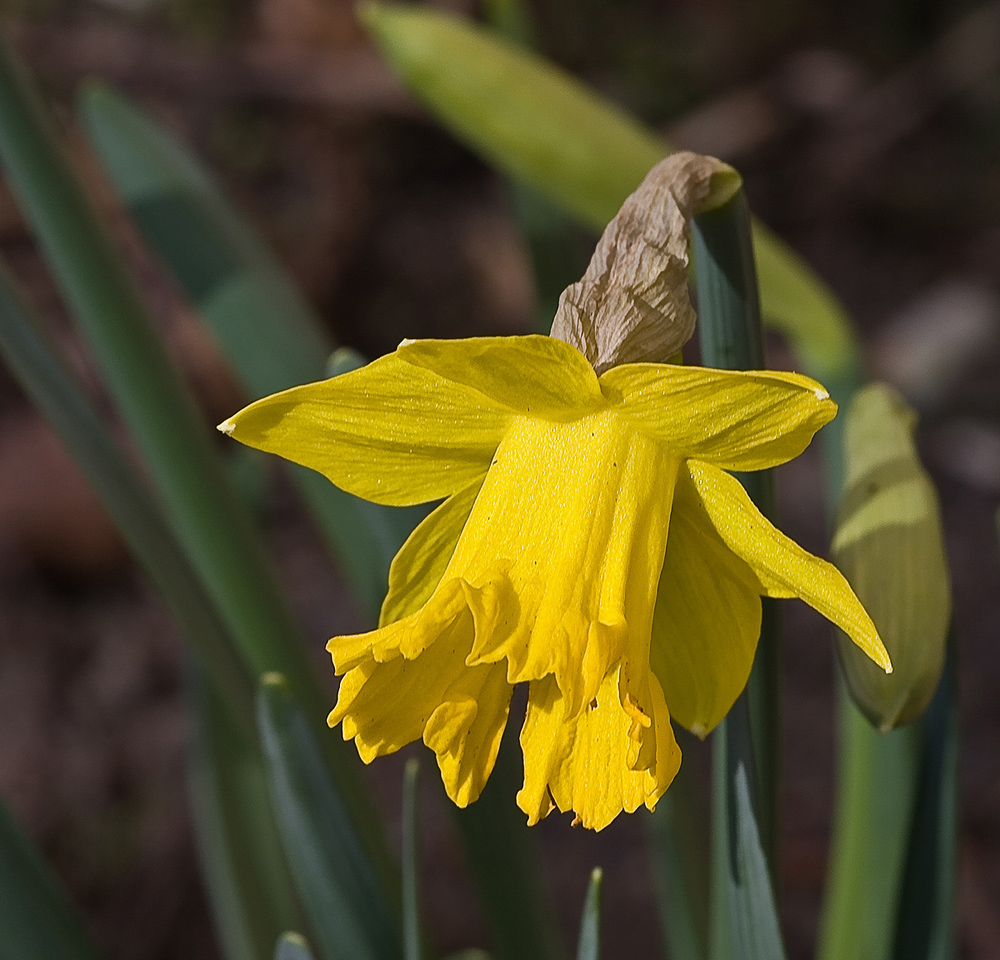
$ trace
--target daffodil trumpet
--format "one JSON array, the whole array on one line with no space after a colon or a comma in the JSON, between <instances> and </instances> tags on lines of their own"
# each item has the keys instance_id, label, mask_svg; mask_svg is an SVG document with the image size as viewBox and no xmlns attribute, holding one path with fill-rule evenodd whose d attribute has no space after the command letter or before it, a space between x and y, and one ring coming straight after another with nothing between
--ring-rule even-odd
<instances>
[{"instance_id":1,"label":"daffodil trumpet","mask_svg":"<svg viewBox=\"0 0 1000 960\"><path fill-rule=\"evenodd\" d=\"M599 373L573 345L546 336L412 341L360 370L261 399L220 427L238 440L318 470L344 490L374 502L397 506L442 501L413 532L394 560L378 629L333 639L327 646L342 684L329 724L340 724L366 763L420 738L435 752L447 794L461 807L477 799L494 765L515 684L527 684L527 710L521 733L525 780L516 800L533 824L556 807L587 827L601 830L621 812L656 805L681 763L670 720L703 736L723 718L747 682L760 630L761 596L802 599L832 621L887 672L891 663L871 620L836 567L804 551L763 517L729 472L768 469L798 456L837 408L820 384L794 372L733 372L657 363L624 363Z\"/></svg>"}]
</instances>

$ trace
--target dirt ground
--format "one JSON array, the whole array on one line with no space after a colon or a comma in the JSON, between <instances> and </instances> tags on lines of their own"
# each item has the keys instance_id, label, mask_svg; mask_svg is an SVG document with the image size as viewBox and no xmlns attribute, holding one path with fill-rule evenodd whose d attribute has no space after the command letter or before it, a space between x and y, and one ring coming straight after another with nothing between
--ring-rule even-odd
<instances>
[{"instance_id":1,"label":"dirt ground","mask_svg":"<svg viewBox=\"0 0 1000 960\"><path fill-rule=\"evenodd\" d=\"M579 3L551 1L533 4L543 49L655 123L677 144L721 156L744 171L752 208L830 282L858 325L874 374L897 384L921 412L920 447L940 492L952 575L962 710L960 957L978 960L1000 957L1000 569L996 515L1000 486L1000 9L951 3L840 5L772 0L752 22L737 4ZM136 271L167 340L213 424L244 402L187 306L109 197L72 119L71 93L83 78L97 75L121 87L201 154L279 253L339 341L375 357L406 337L529 332L536 320L531 266L502 182L418 109L379 61L342 0L259 0L251 2L7 0L0 23L52 100L75 159ZM199 880L185 788L186 719L179 634L71 463L5 371L0 373L0 792L57 870L112 960L208 960L219 956ZM823 620L798 603L786 605L782 905L790 957L810 955L826 866L834 761L832 644ZM555 815L539 827L550 888L571 941L591 867L605 868L605 956L652 959L661 949L639 814L589 836ZM282 480L267 494L266 533L280 576L319 655L328 636L362 627L363 618ZM431 760L424 776L426 903L433 940L442 951L487 943ZM11 196L0 186L0 248L100 398L99 379L70 332L63 307ZM781 526L809 550L827 549L817 449L780 473ZM390 758L369 769L396 838L402 758ZM789 369L795 361L777 339L771 343L771 366ZM565 256L585 261L592 238L581 232Z\"/></svg>"}]
</instances>

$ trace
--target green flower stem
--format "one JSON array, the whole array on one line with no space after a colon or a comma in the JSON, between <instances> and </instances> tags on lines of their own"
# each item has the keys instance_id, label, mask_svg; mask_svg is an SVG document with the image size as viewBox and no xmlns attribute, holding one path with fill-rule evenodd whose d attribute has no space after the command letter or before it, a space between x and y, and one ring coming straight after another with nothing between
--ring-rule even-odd
<instances>
[{"instance_id":1,"label":"green flower stem","mask_svg":"<svg viewBox=\"0 0 1000 960\"><path fill-rule=\"evenodd\" d=\"M775 605L765 602L759 645L749 684L715 735L713 765L715 792L714 809L711 954L714 958L760 955L761 944L766 942L771 956L780 956L782 949L774 904L774 885L780 731L779 698L779 625ZM694 218L693 245L696 269L702 363L724 369L760 369L765 366L749 213L742 190L724 205ZM762 472L739 476L749 494L765 515L773 514L773 487L769 473Z\"/></svg>"},{"instance_id":2,"label":"green flower stem","mask_svg":"<svg viewBox=\"0 0 1000 960\"><path fill-rule=\"evenodd\" d=\"M957 700L956 652L954 638L950 636L947 659L939 688L920 723L921 759L917 794L897 921L894 960L952 960L956 954L956 910L958 839L958 802L959 730Z\"/></svg>"},{"instance_id":3,"label":"green flower stem","mask_svg":"<svg viewBox=\"0 0 1000 960\"><path fill-rule=\"evenodd\" d=\"M822 960L846 960L863 956L867 960L888 960L893 956L894 930L915 796L917 770L919 765L919 739L914 726L882 734L875 731L846 694L841 681L838 697L841 756L829 877L817 955Z\"/></svg>"},{"instance_id":4,"label":"green flower stem","mask_svg":"<svg viewBox=\"0 0 1000 960\"><path fill-rule=\"evenodd\" d=\"M320 727L327 703L310 670L299 634L249 521L227 489L214 449L189 393L170 364L144 310L141 299L116 250L64 158L43 107L7 45L0 40L0 157L12 188L31 225L73 313L82 328L156 485L172 528L254 675L275 671L284 673L312 722ZM356 765L337 738L322 736L326 754L354 818L364 827L371 848L390 886L392 874L374 814Z\"/></svg>"},{"instance_id":5,"label":"green flower stem","mask_svg":"<svg viewBox=\"0 0 1000 960\"><path fill-rule=\"evenodd\" d=\"M953 640L949 640L949 653L940 685L926 713L911 725L883 734L874 729L849 697L845 682L838 683L840 758L830 866L817 955L820 960L847 960L862 956L869 960L949 960L955 955L955 894L957 859L957 814L958 742Z\"/></svg>"},{"instance_id":6,"label":"green flower stem","mask_svg":"<svg viewBox=\"0 0 1000 960\"><path fill-rule=\"evenodd\" d=\"M939 688L926 714L911 725L883 735L874 729L851 700L844 681L837 684L839 751L836 804L826 892L818 948L819 960L843 960L863 955L868 960L946 960L954 954L957 823L957 701L954 686L953 641L949 639L949 658ZM825 445L829 502L836 505L842 494L844 481L844 417L843 412L819 434ZM855 367L825 384L844 412L862 381L861 369Z\"/></svg>"}]
</instances>

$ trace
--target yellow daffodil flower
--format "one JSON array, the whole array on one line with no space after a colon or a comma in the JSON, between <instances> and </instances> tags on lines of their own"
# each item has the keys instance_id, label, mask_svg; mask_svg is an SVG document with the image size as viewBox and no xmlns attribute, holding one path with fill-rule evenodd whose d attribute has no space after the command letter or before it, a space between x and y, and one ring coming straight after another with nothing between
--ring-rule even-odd
<instances>
[{"instance_id":1,"label":"yellow daffodil flower","mask_svg":"<svg viewBox=\"0 0 1000 960\"><path fill-rule=\"evenodd\" d=\"M331 639L328 648L343 682L329 724L341 723L366 763L420 738L435 752L447 793L461 807L477 799L494 765L515 684L528 684L526 717L521 733L525 780L517 801L533 824L555 807L600 830L622 812L656 804L681 762L670 718L703 735L722 719L747 681L760 629L761 596L802 598L845 631L874 660L889 671L889 659L871 621L838 570L789 541L763 517L728 471L767 469L797 456L837 409L823 387L801 375L772 372L730 372L653 363L623 364L598 374L579 351L556 338L528 337L404 342L395 353L334 379L289 390L254 403L221 427L237 439L321 471L342 489L379 503L399 506L444 499L411 535L394 560L378 630Z\"/></svg>"}]
</instances>

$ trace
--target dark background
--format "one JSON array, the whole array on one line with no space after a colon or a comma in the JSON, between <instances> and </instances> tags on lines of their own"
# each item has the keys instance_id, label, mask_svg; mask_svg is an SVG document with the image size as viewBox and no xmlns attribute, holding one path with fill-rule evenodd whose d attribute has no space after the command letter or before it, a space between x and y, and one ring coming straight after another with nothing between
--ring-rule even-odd
<instances>
[{"instance_id":1,"label":"dark background","mask_svg":"<svg viewBox=\"0 0 1000 960\"><path fill-rule=\"evenodd\" d=\"M872 373L898 384L921 410L920 449L941 491L952 576L962 704L962 828L959 913L962 958L1000 958L1000 650L1000 568L994 515L1000 494L1000 6L926 0L640 2L635 0L534 0L531 9L543 51L664 131L676 144L721 156L744 171L753 209L811 263L847 304L865 343ZM407 337L527 332L537 318L531 268L502 183L420 111L382 65L341 0L3 0L1 25L51 98L76 162L141 280L172 350L214 424L244 403L193 315L113 202L72 120L73 89L86 77L100 76L126 91L199 152L278 251L339 339L374 357ZM70 463L5 371L0 374L0 790L62 877L113 960L177 960L218 956L201 890L185 797L180 641L171 622ZM810 955L826 863L834 757L831 642L825 623L799 603L786 604L785 754L782 905L791 956ZM659 938L642 838L643 815L621 818L598 837L554 815L540 827L548 877L568 932L574 930L590 869L606 868L606 957L655 957ZM319 654L328 635L361 626L361 617L280 479L267 498L266 532L284 580ZM487 945L431 761L424 776L427 908L438 947ZM70 335L61 304L9 192L0 184L0 247L100 398L99 381ZM818 451L812 450L780 475L782 527L812 551L826 552ZM395 832L401 761L392 757L371 769ZM560 254L584 265L594 239L580 232ZM795 360L774 341L771 365L790 368ZM455 0L437 6L476 14L473 3Z\"/></svg>"}]
</instances>

